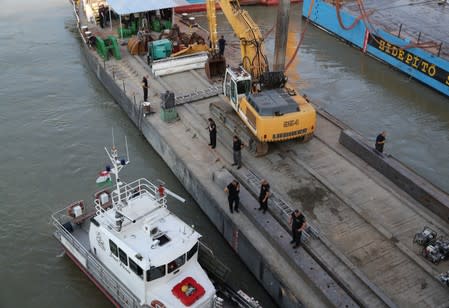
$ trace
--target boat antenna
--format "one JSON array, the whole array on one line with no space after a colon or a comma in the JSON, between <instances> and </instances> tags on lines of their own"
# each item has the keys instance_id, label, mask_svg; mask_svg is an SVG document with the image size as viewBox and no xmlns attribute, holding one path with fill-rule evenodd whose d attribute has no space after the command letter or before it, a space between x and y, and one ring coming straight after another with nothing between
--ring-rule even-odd
<instances>
[{"instance_id":1,"label":"boat antenna","mask_svg":"<svg viewBox=\"0 0 449 308\"><path fill-rule=\"evenodd\" d=\"M127 141L127 137L125 136L126 153L127 155L127 163L131 162L130 161L129 156L128 144Z\"/></svg>"},{"instance_id":2,"label":"boat antenna","mask_svg":"<svg viewBox=\"0 0 449 308\"><path fill-rule=\"evenodd\" d=\"M112 129L112 144L113 148L115 148L115 144L114 131L113 126Z\"/></svg>"}]
</instances>

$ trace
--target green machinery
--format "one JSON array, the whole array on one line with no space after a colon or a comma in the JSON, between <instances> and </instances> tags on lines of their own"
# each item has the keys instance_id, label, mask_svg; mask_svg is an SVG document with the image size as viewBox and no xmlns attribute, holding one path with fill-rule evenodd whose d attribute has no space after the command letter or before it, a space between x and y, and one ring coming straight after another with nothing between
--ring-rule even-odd
<instances>
[{"instance_id":1,"label":"green machinery","mask_svg":"<svg viewBox=\"0 0 449 308\"><path fill-rule=\"evenodd\" d=\"M157 60L166 58L170 56L172 52L173 48L172 42L170 40L166 39L161 39L163 40L158 40L149 42L148 45L148 52L147 56L148 64L150 64L153 60Z\"/></svg>"},{"instance_id":2,"label":"green machinery","mask_svg":"<svg viewBox=\"0 0 449 308\"><path fill-rule=\"evenodd\" d=\"M118 36L121 37L130 37L133 35L137 34L138 28L138 21L135 20L129 24L128 28L119 27L118 30Z\"/></svg>"},{"instance_id":3,"label":"green machinery","mask_svg":"<svg viewBox=\"0 0 449 308\"><path fill-rule=\"evenodd\" d=\"M156 32L160 32L165 29L171 29L172 26L172 22L169 20L161 20L157 18L152 18L151 23L150 21L151 27L151 29Z\"/></svg>"},{"instance_id":4,"label":"green machinery","mask_svg":"<svg viewBox=\"0 0 449 308\"><path fill-rule=\"evenodd\" d=\"M120 60L121 58L121 54L119 45L115 36L108 36L108 38L104 40L98 37L96 37L96 48L97 52L104 60L108 60L109 58L110 51L111 51L116 60Z\"/></svg>"}]
</instances>

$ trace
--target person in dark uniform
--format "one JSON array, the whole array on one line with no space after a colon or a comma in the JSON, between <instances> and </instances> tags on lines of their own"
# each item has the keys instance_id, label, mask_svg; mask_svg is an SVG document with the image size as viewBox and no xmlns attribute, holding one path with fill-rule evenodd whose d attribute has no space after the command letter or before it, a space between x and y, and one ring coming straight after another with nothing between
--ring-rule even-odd
<instances>
[{"instance_id":1,"label":"person in dark uniform","mask_svg":"<svg viewBox=\"0 0 449 308\"><path fill-rule=\"evenodd\" d=\"M239 199L240 185L237 180L234 179L224 190L228 194L229 208L231 213L233 213L233 209L234 210L239 213Z\"/></svg>"},{"instance_id":2,"label":"person in dark uniform","mask_svg":"<svg viewBox=\"0 0 449 308\"><path fill-rule=\"evenodd\" d=\"M304 231L306 227L306 220L304 215L297 209L292 213L289 222L290 227L291 225L292 235L293 240L289 242L292 244L296 244L292 247L295 249L299 247L301 242L302 231Z\"/></svg>"},{"instance_id":3,"label":"person in dark uniform","mask_svg":"<svg viewBox=\"0 0 449 308\"><path fill-rule=\"evenodd\" d=\"M210 137L210 142L209 144L213 150L216 146L216 133L217 135L216 125L213 119L211 118L208 119L209 124L208 128Z\"/></svg>"},{"instance_id":4,"label":"person in dark uniform","mask_svg":"<svg viewBox=\"0 0 449 308\"><path fill-rule=\"evenodd\" d=\"M144 76L142 80L142 86L143 90L144 102L147 102L148 96L148 81L147 76Z\"/></svg>"},{"instance_id":5,"label":"person in dark uniform","mask_svg":"<svg viewBox=\"0 0 449 308\"><path fill-rule=\"evenodd\" d=\"M98 12L99 14L99 19L100 27L103 28L104 28L105 22L106 22L105 9L103 5L100 5L99 8Z\"/></svg>"},{"instance_id":6,"label":"person in dark uniform","mask_svg":"<svg viewBox=\"0 0 449 308\"><path fill-rule=\"evenodd\" d=\"M381 153L383 153L384 146L386 138L386 133L387 132L383 131L376 137L375 148L375 149Z\"/></svg>"},{"instance_id":7,"label":"person in dark uniform","mask_svg":"<svg viewBox=\"0 0 449 308\"><path fill-rule=\"evenodd\" d=\"M226 43L226 39L225 41L223 34L219 40L218 39L219 55L222 56L224 55L224 53Z\"/></svg>"},{"instance_id":8,"label":"person in dark uniform","mask_svg":"<svg viewBox=\"0 0 449 308\"><path fill-rule=\"evenodd\" d=\"M261 181L261 185L259 197L259 202L260 206L259 206L258 210L263 210L264 215L265 214L267 210L268 206L268 199L270 195L270 186L268 182L265 179Z\"/></svg>"},{"instance_id":9,"label":"person in dark uniform","mask_svg":"<svg viewBox=\"0 0 449 308\"><path fill-rule=\"evenodd\" d=\"M241 149L243 148L243 144L237 135L234 135L233 140L233 157L234 163L232 164L233 166L237 165L237 169L240 169L241 167Z\"/></svg>"}]
</instances>

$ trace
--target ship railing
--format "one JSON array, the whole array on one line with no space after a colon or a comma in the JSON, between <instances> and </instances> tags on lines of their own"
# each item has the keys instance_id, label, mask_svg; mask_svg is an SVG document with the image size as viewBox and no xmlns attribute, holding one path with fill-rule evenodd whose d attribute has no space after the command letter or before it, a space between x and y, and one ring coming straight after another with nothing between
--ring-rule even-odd
<instances>
[{"instance_id":1,"label":"ship railing","mask_svg":"<svg viewBox=\"0 0 449 308\"><path fill-rule=\"evenodd\" d=\"M59 223L63 225L70 222L74 224L81 224L85 220L95 215L96 211L95 205L89 202L90 203L86 203L85 204L83 200L79 200L56 212L52 215L52 219L59 222ZM70 210L73 206L78 204L82 204L82 215L78 217L76 217L69 215Z\"/></svg>"},{"instance_id":2,"label":"ship railing","mask_svg":"<svg viewBox=\"0 0 449 308\"><path fill-rule=\"evenodd\" d=\"M401 24L393 24L398 27L396 29L391 26L387 29L392 35L396 35L398 38L407 39L410 41L409 47L418 47L424 49L428 52L439 57L449 58L449 53L446 48L443 48L443 41L432 36L428 34L417 30L411 27L407 29L407 25Z\"/></svg>"},{"instance_id":3,"label":"ship railing","mask_svg":"<svg viewBox=\"0 0 449 308\"><path fill-rule=\"evenodd\" d=\"M120 188L120 194L115 189L112 193L111 197L114 204L121 203L123 207L127 207L127 201L138 195L145 194L149 196L154 200L158 202L161 206L166 207L167 205L166 195L160 192L160 187L155 185L143 177L130 183L126 184Z\"/></svg>"},{"instance_id":4,"label":"ship railing","mask_svg":"<svg viewBox=\"0 0 449 308\"><path fill-rule=\"evenodd\" d=\"M89 250L84 247L71 233L73 230L73 225L70 224L70 217L66 216L68 220L62 220L63 216L63 211L60 211L52 215L52 222L56 229L55 235L61 243L63 237L68 242L78 254L77 259L81 257L85 259L85 265L87 272L97 280L101 284L120 306L125 307L136 308L141 307L139 299L122 283L118 280L116 276L91 254Z\"/></svg>"}]
</instances>

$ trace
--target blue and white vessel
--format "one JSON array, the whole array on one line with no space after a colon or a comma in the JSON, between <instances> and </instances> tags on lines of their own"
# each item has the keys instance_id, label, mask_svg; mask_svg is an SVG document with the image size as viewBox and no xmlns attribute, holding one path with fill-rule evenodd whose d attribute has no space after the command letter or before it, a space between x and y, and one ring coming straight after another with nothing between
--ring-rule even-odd
<instances>
[{"instance_id":1,"label":"blue and white vessel","mask_svg":"<svg viewBox=\"0 0 449 308\"><path fill-rule=\"evenodd\" d=\"M436 90L445 96L449 96L449 27L449 4L444 1L432 1L392 0L344 0L335 1L325 0L304 0L302 15L315 25L324 30L360 49L365 53L388 64L415 79Z\"/></svg>"}]
</instances>

